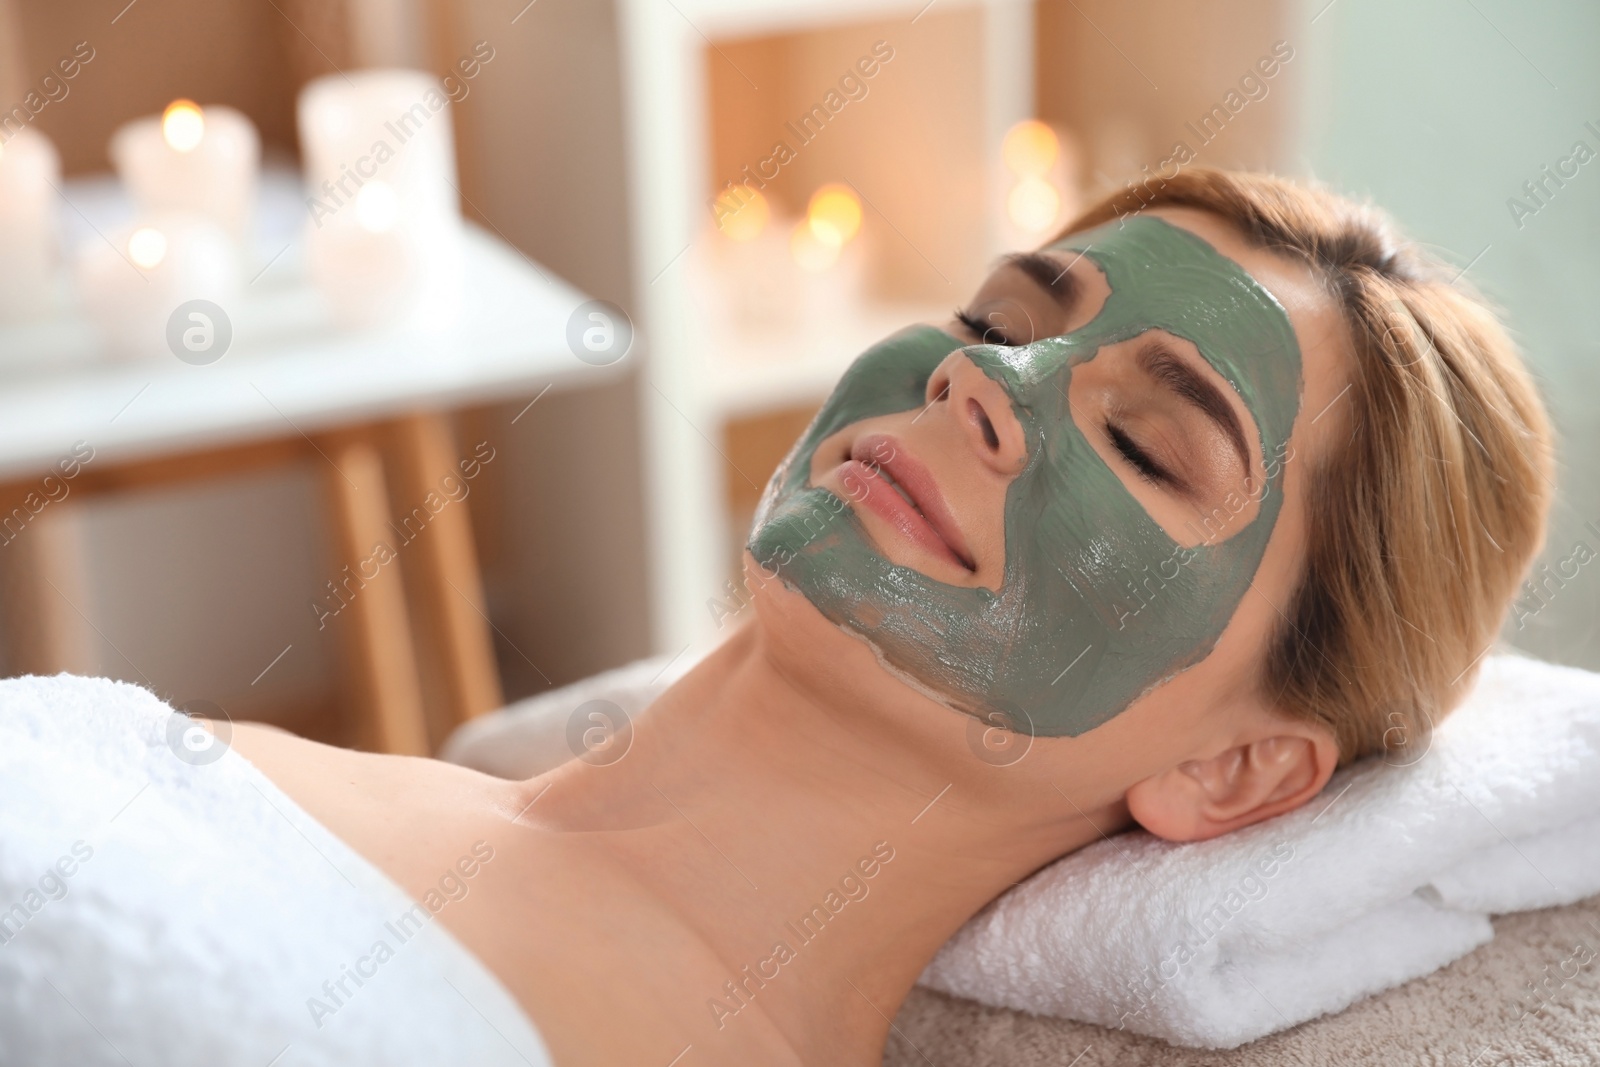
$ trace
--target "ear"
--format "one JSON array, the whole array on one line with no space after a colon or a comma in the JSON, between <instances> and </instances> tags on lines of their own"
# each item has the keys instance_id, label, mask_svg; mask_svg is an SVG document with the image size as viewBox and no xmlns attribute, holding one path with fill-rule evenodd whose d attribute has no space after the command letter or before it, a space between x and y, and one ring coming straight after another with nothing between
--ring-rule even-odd
<instances>
[{"instance_id":1,"label":"ear","mask_svg":"<svg viewBox=\"0 0 1600 1067\"><path fill-rule=\"evenodd\" d=\"M1319 723L1289 721L1274 713L1258 726L1261 736L1246 739L1214 756L1185 762L1133 785L1126 794L1130 813L1149 832L1171 841L1205 840L1298 808L1321 790L1338 764L1338 748L1330 731Z\"/></svg>"}]
</instances>

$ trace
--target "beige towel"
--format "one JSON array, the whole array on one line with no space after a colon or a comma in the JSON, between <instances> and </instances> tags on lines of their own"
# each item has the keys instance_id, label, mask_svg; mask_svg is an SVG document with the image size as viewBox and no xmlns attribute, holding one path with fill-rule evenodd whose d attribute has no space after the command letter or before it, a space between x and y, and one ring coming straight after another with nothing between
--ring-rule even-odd
<instances>
[{"instance_id":1,"label":"beige towel","mask_svg":"<svg viewBox=\"0 0 1600 1067\"><path fill-rule=\"evenodd\" d=\"M1337 1015L1319 1018L1232 1051L1198 1051L1088 1024L994 1009L917 988L895 1020L884 1060L884 1067L1145 1067L1152 1065L1196 1067L1391 1067L1418 1063L1446 1067L1508 1067L1513 1064L1549 1067L1589 1067L1600 1062L1600 896L1565 907L1496 918L1494 940L1435 973L1362 1001Z\"/></svg>"}]
</instances>

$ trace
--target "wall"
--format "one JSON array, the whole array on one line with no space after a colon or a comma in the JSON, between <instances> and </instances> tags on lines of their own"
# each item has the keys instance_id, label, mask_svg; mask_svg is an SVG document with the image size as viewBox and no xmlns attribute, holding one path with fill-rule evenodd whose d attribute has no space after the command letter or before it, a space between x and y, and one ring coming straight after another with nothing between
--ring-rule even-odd
<instances>
[{"instance_id":1,"label":"wall","mask_svg":"<svg viewBox=\"0 0 1600 1067\"><path fill-rule=\"evenodd\" d=\"M77 42L88 41L96 56L71 83L66 99L48 104L36 119L36 127L56 141L67 174L110 169L105 149L114 130L129 119L160 112L173 98L190 97L202 105L227 104L248 114L262 134L264 150L291 155L295 150L293 52L285 35L299 36L273 5L250 0L140 0L118 16L118 6L13 1L11 19L20 34L15 56L23 87L34 87ZM8 108L17 101L7 98L2 103Z\"/></svg>"},{"instance_id":2,"label":"wall","mask_svg":"<svg viewBox=\"0 0 1600 1067\"><path fill-rule=\"evenodd\" d=\"M705 51L712 146L710 199L745 168L767 160L779 140L795 151L765 191L777 213L800 218L814 189L828 182L848 181L863 195L863 240L870 242L872 259L866 282L868 296L890 300L955 303L965 299L986 272L987 220L982 211L986 163L971 147L985 143L982 10L967 7L948 10L932 9L916 20L851 23L819 30L717 42ZM864 84L865 96L851 101L805 144L789 125L808 113L881 40L894 52Z\"/></svg>"},{"instance_id":3,"label":"wall","mask_svg":"<svg viewBox=\"0 0 1600 1067\"><path fill-rule=\"evenodd\" d=\"M1583 141L1600 153L1600 7L1582 0L1555 0L1534 6L1505 0L1418 0L1400 5L1373 0L1338 0L1308 29L1315 69L1300 152L1306 169L1345 190L1369 196L1396 215L1414 236L1469 270L1466 277L1499 304L1541 383L1563 439L1558 502L1546 564L1572 557L1578 541L1600 555L1600 535L1585 524L1600 526L1600 469L1593 460L1600 445L1600 337L1594 321L1600 266L1594 243L1600 231L1600 160L1588 163L1533 214L1514 219L1508 202L1514 198L1535 206L1522 187ZM1572 579L1549 584L1543 597L1526 599L1504 636L1518 647L1563 662L1600 668L1600 564L1568 565ZM1307 22L1327 0L1310 0L1305 9Z\"/></svg>"},{"instance_id":4,"label":"wall","mask_svg":"<svg viewBox=\"0 0 1600 1067\"><path fill-rule=\"evenodd\" d=\"M83 562L70 610L54 611L52 625L74 639L77 670L140 681L176 701L200 698L300 725L333 706L338 648L307 606L336 568L320 535L321 504L308 472L292 471L272 477L108 500L49 516L27 535L46 539ZM468 414L457 437L490 438L502 454L471 498L508 698L574 679L647 652L647 614L634 387L627 383L565 395L553 392L512 425L531 395ZM447 64L482 39L497 49L457 113L465 212L582 289L627 305L629 271L615 31L609 3L542 0L523 14L480 0L421 5L415 17L428 19L426 57ZM345 6L321 0L140 0L122 13L84 6L0 1L0 85L27 86L84 38L97 50L63 102L49 104L37 122L60 146L69 173L106 169L105 143L118 124L183 96L240 107L259 125L267 151L293 155L293 95L304 81L335 67L355 70L367 53L417 47L392 33L356 33L342 21ZM22 631L42 624L8 597L9 621ZM387 17L398 0L359 0L355 6ZM289 650L258 683L252 681L288 646Z\"/></svg>"},{"instance_id":5,"label":"wall","mask_svg":"<svg viewBox=\"0 0 1600 1067\"><path fill-rule=\"evenodd\" d=\"M1091 191L1110 189L1167 158L1179 140L1196 152L1195 164L1244 169L1278 169L1286 163L1289 125L1297 116L1295 101L1304 66L1298 57L1287 62L1253 99L1241 93L1244 105L1209 143L1204 145L1187 124L1198 124L1281 39L1295 49L1301 42L1285 0L1235 0L1198 4L1183 0L1145 0L1133 4L1107 0L1039 0L1036 60L1039 118L1063 125L1077 136L1084 159L1084 181Z\"/></svg>"},{"instance_id":6,"label":"wall","mask_svg":"<svg viewBox=\"0 0 1600 1067\"><path fill-rule=\"evenodd\" d=\"M558 685L649 653L649 634L636 385L631 376L610 387L547 396L512 428L508 423L527 399L507 403L502 412L508 453L499 513L485 533L500 542L486 570L491 606L503 632L500 654L508 698L544 688L544 676ZM480 135L462 145L466 212L594 297L632 307L617 35L612 5L591 0L542 0L526 8L487 0L469 0L458 7L459 40L488 42L497 53L465 104Z\"/></svg>"}]
</instances>

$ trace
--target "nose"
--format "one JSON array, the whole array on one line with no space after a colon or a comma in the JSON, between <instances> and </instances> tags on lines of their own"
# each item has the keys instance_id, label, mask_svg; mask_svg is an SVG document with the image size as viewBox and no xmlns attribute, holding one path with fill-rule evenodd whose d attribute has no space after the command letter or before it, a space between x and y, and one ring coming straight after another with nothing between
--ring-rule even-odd
<instances>
[{"instance_id":1,"label":"nose","mask_svg":"<svg viewBox=\"0 0 1600 1067\"><path fill-rule=\"evenodd\" d=\"M1018 472L1027 462L1027 448L1023 427L1015 415L1008 395L1002 386L983 371L964 352L956 351L947 356L929 378L925 400L928 405L942 403L976 454L997 472L1010 475Z\"/></svg>"}]
</instances>

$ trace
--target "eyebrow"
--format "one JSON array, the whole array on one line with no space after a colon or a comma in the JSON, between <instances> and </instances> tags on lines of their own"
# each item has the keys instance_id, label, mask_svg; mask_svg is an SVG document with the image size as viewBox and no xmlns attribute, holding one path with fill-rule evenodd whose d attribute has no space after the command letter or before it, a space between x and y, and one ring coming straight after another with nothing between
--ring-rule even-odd
<instances>
[{"instance_id":1,"label":"eyebrow","mask_svg":"<svg viewBox=\"0 0 1600 1067\"><path fill-rule=\"evenodd\" d=\"M1250 453L1243 427L1233 409L1220 390L1159 341L1152 341L1140 349L1137 359L1140 368L1159 383L1171 388L1178 397L1198 410L1218 426L1232 445L1237 454L1246 477L1250 477Z\"/></svg>"},{"instance_id":2,"label":"eyebrow","mask_svg":"<svg viewBox=\"0 0 1600 1067\"><path fill-rule=\"evenodd\" d=\"M1014 253L1005 257L1001 264L1015 267L1034 281L1060 304L1066 306L1075 298L1077 291L1077 280L1070 272L1070 264L1064 267L1056 260L1040 252Z\"/></svg>"}]
</instances>

